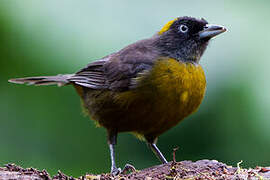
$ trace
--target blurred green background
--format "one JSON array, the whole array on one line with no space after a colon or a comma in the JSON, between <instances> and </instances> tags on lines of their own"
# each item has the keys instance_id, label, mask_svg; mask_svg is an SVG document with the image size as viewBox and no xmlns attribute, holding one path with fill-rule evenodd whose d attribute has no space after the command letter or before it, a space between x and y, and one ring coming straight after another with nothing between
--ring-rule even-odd
<instances>
[{"instance_id":1,"label":"blurred green background","mask_svg":"<svg viewBox=\"0 0 270 180\"><path fill-rule=\"evenodd\" d=\"M207 77L208 85L205 98L198 112L189 117L177 126L160 137L158 145L168 159L172 159L172 149L177 146L181 147L177 152L177 160L215 159L234 166L241 160L244 167L253 167L257 165L270 166L270 118L270 98L269 67L270 63L269 52L270 37L269 33L270 25L270 1L264 0L253 1L235 0L216 1L212 0L196 1L185 1L177 0L165 1L151 0L147 1L107 0L91 1L73 0L59 1L49 0L45 1L27 0L1 0L0 7L0 140L0 160L1 166L6 163L13 162L24 167L32 166L41 169L47 169L51 174L55 174L58 169L69 175L78 176L88 172L97 173L108 172L110 167L109 152L107 146L105 129L96 128L93 122L83 115L80 105L80 101L74 89L70 86L59 88L55 86L37 87L11 84L6 81L10 78L39 75L52 75L75 72L90 62L116 51L133 42L150 36L159 30L168 21L176 17L186 15L206 18L210 23L221 24L227 27L228 31L212 41L201 60ZM123 167L125 163L129 163L140 169L160 163L145 145L128 133L120 134L117 149L117 161L119 166Z\"/></svg>"}]
</instances>

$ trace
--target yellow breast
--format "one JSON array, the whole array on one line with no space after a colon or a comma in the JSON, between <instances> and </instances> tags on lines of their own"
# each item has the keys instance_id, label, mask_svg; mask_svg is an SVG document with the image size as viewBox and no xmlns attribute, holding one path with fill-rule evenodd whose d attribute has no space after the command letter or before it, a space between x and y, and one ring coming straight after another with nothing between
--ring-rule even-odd
<instances>
[{"instance_id":1,"label":"yellow breast","mask_svg":"<svg viewBox=\"0 0 270 180\"><path fill-rule=\"evenodd\" d=\"M158 135L175 125L181 120L193 112L197 110L204 96L206 87L206 82L204 72L202 68L199 64L179 62L173 59L159 60L148 74L143 74L138 78L139 86L134 90L118 94L117 99L119 99L124 107L128 107L137 108L136 112L144 112L144 117L134 114L133 116L138 116L137 122L139 122L142 127L138 128L138 133L143 134L149 134Z\"/></svg>"},{"instance_id":2,"label":"yellow breast","mask_svg":"<svg viewBox=\"0 0 270 180\"><path fill-rule=\"evenodd\" d=\"M179 62L173 59L169 59L165 60L160 60L154 67L151 73L145 83L151 83L151 86L155 86L160 96L161 95L169 101L175 101L176 98L182 105L188 103L191 101L199 101L194 97L202 97L205 92L206 82L204 72L202 68L199 64L189 63L185 63Z\"/></svg>"}]
</instances>

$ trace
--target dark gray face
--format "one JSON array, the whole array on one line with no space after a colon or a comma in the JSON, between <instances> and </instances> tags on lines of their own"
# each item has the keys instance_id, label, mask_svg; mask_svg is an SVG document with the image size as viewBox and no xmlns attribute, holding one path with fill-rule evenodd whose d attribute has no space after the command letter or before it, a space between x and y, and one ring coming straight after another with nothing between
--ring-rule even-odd
<instances>
[{"instance_id":1,"label":"dark gray face","mask_svg":"<svg viewBox=\"0 0 270 180\"><path fill-rule=\"evenodd\" d=\"M167 29L166 29L161 32L159 32L159 36L157 41L157 45L161 50L163 55L166 56L177 59L177 60L187 62L189 61L197 63L205 50L207 46L210 39L215 36L227 30L224 27L215 25L209 25L207 21L203 19L197 19L189 17L180 17L171 23L171 25L167 25Z\"/></svg>"}]
</instances>

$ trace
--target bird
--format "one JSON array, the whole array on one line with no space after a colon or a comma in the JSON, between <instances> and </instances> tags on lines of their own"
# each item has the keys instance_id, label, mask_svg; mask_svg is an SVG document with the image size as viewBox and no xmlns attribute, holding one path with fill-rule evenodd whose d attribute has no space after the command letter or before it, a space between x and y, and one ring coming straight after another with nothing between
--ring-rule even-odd
<instances>
[{"instance_id":1,"label":"bird","mask_svg":"<svg viewBox=\"0 0 270 180\"><path fill-rule=\"evenodd\" d=\"M188 16L182 16L174 19L168 22L150 38L141 40L129 45L118 51L90 63L75 73L71 74L61 74L54 76L41 76L10 79L9 82L20 84L37 85L35 86L55 84L59 86L71 85L75 88L81 99L84 107L91 118L100 126L106 128L108 137L107 140L110 151L111 165L111 173L116 174L121 173L121 169L116 166L115 155L115 147L117 143L117 134L124 132L130 132L145 142L163 164L168 162L157 146L157 140L159 136L170 129L175 126L185 118L195 112L199 107L204 97L206 89L206 80L204 70L200 64L200 60L210 41L214 37L226 31L225 27L220 25L210 24L203 18L196 18Z\"/></svg>"}]
</instances>

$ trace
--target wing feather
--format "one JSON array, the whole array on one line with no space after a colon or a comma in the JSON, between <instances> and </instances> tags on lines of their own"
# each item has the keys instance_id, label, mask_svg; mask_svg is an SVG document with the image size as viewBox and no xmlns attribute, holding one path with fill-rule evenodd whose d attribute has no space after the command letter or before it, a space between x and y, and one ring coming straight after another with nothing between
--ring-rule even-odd
<instances>
[{"instance_id":1,"label":"wing feather","mask_svg":"<svg viewBox=\"0 0 270 180\"><path fill-rule=\"evenodd\" d=\"M78 85L93 89L106 89L116 91L124 91L129 89L136 88L137 84L137 76L142 72L148 71L152 68L154 63L157 59L158 55L157 50L153 49L152 45L148 45L149 41L140 41L125 48L116 53L110 55L100 60L95 61L89 64L84 68L83 68L71 77L70 76L69 81L73 82Z\"/></svg>"}]
</instances>

